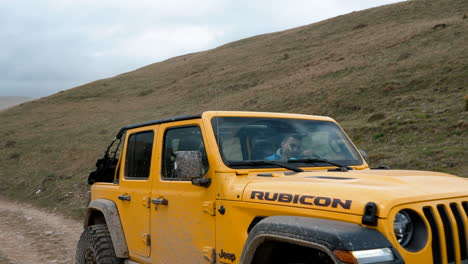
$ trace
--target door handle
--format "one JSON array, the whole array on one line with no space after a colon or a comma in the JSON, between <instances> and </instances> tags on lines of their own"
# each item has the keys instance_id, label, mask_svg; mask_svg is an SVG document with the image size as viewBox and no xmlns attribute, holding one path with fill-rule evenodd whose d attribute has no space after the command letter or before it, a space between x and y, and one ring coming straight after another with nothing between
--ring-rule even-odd
<instances>
[{"instance_id":1,"label":"door handle","mask_svg":"<svg viewBox=\"0 0 468 264\"><path fill-rule=\"evenodd\" d=\"M164 198L155 198L151 200L152 203L158 205L168 205L168 200Z\"/></svg>"},{"instance_id":2,"label":"door handle","mask_svg":"<svg viewBox=\"0 0 468 264\"><path fill-rule=\"evenodd\" d=\"M127 195L120 195L119 194L118 199L124 201L129 201L131 200L131 196Z\"/></svg>"}]
</instances>

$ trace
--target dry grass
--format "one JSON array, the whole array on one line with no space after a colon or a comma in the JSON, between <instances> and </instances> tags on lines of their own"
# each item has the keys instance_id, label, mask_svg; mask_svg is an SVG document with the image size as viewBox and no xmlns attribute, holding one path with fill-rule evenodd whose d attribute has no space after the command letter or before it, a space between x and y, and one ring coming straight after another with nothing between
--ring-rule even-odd
<instances>
[{"instance_id":1,"label":"dry grass","mask_svg":"<svg viewBox=\"0 0 468 264\"><path fill-rule=\"evenodd\" d=\"M247 110L304 113L331 116L341 123L358 146L368 152L373 166L384 164L396 168L444 171L468 177L467 150L468 113L464 97L468 92L468 19L464 19L463 10L468 10L468 2L464 0L413 0L406 2L357 12L298 28L237 41L209 51L181 56L108 79L101 80L16 107L0 113L0 193L18 199L32 201L76 216L86 202L86 177L118 128L125 125L174 115L199 113L205 110Z\"/></svg>"}]
</instances>

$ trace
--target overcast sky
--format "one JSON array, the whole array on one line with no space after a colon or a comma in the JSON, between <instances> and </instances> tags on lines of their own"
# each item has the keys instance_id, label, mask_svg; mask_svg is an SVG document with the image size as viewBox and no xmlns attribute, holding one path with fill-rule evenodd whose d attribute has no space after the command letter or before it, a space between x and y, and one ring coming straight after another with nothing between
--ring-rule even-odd
<instances>
[{"instance_id":1,"label":"overcast sky","mask_svg":"<svg viewBox=\"0 0 468 264\"><path fill-rule=\"evenodd\" d=\"M132 0L0 0L0 96L15 96L42 97L99 79L111 77L156 62L180 55L214 48L223 44L255 35L283 30L312 23L342 14L377 6L398 2L402 0L258 0Z\"/></svg>"}]
</instances>

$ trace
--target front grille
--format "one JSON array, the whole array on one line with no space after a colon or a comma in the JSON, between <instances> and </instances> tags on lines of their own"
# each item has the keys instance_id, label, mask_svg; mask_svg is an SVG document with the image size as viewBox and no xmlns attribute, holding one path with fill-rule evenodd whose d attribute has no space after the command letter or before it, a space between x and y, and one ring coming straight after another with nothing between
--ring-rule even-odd
<instances>
[{"instance_id":1,"label":"front grille","mask_svg":"<svg viewBox=\"0 0 468 264\"><path fill-rule=\"evenodd\" d=\"M468 224L466 219L468 218L468 201L460 203L438 204L435 207L431 206L427 206L423 208L424 214L430 226L430 230L432 234L432 239L431 243L433 256L433 263L436 264L443 263L445 258L447 263L454 263L457 261L464 263L468 262L468 253L467 230Z\"/></svg>"}]
</instances>

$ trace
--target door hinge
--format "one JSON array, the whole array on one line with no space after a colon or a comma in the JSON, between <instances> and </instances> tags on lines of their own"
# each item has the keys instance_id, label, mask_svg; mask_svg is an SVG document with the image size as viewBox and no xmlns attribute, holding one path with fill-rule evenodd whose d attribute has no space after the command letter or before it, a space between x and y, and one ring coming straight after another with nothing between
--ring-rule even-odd
<instances>
[{"instance_id":1,"label":"door hinge","mask_svg":"<svg viewBox=\"0 0 468 264\"><path fill-rule=\"evenodd\" d=\"M203 253L204 259L208 261L208 263L213 264L216 262L216 253L215 248L211 247L204 247L203 249Z\"/></svg>"},{"instance_id":2,"label":"door hinge","mask_svg":"<svg viewBox=\"0 0 468 264\"><path fill-rule=\"evenodd\" d=\"M143 242L144 242L146 246L150 246L151 244L151 235L149 234L145 234L147 233L143 234Z\"/></svg>"},{"instance_id":3,"label":"door hinge","mask_svg":"<svg viewBox=\"0 0 468 264\"><path fill-rule=\"evenodd\" d=\"M143 205L147 208L151 208L151 198L149 197L144 197L143 200Z\"/></svg>"},{"instance_id":4,"label":"door hinge","mask_svg":"<svg viewBox=\"0 0 468 264\"><path fill-rule=\"evenodd\" d=\"M206 201L204 202L203 203L203 211L207 214L209 215L214 216L216 212L215 203L211 201Z\"/></svg>"}]
</instances>

